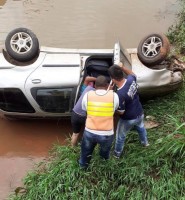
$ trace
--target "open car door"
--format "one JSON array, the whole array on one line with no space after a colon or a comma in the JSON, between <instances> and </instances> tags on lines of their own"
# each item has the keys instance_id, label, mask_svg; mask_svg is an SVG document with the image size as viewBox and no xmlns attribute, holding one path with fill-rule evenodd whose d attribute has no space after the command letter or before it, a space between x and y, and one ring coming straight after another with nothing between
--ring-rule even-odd
<instances>
[{"instance_id":1,"label":"open car door","mask_svg":"<svg viewBox=\"0 0 185 200\"><path fill-rule=\"evenodd\" d=\"M125 49L121 46L120 42L116 42L118 43L115 43L114 50L114 64L119 64L117 63L122 62L124 65L125 66L130 69L132 69L131 57L130 56L126 49Z\"/></svg>"}]
</instances>

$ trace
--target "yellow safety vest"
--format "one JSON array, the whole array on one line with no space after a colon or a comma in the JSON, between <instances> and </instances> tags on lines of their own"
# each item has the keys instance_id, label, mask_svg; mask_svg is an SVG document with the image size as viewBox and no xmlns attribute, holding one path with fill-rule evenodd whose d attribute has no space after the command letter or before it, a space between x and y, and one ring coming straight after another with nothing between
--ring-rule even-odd
<instances>
[{"instance_id":1,"label":"yellow safety vest","mask_svg":"<svg viewBox=\"0 0 185 200\"><path fill-rule=\"evenodd\" d=\"M114 94L112 90L109 91L103 95L100 95L96 94L96 91L92 91L88 92L87 97L87 112L86 127L89 129L94 130L105 131L112 130L113 128L113 124L114 106Z\"/></svg>"}]
</instances>

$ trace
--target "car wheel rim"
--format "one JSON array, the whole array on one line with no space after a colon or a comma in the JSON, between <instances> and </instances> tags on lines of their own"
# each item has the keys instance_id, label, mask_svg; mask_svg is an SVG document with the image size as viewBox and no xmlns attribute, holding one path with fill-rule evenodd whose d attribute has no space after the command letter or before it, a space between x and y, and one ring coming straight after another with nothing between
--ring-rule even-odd
<instances>
[{"instance_id":1,"label":"car wheel rim","mask_svg":"<svg viewBox=\"0 0 185 200\"><path fill-rule=\"evenodd\" d=\"M158 37L152 36L154 37L149 37L144 43L142 46L142 52L145 57L151 58L157 55L158 55L159 51L160 53L160 49L162 46L162 40Z\"/></svg>"},{"instance_id":2,"label":"car wheel rim","mask_svg":"<svg viewBox=\"0 0 185 200\"><path fill-rule=\"evenodd\" d=\"M32 47L33 43L32 39L27 33L23 32L19 32L19 33L14 34L11 39L10 43L11 47L12 48L14 52L21 54L24 54L28 52Z\"/></svg>"}]
</instances>

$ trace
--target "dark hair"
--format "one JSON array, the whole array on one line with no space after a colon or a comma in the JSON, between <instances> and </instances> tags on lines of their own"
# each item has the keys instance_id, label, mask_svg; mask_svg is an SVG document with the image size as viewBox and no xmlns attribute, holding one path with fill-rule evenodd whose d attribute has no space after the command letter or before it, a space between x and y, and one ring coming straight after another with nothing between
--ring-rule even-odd
<instances>
[{"instance_id":1,"label":"dark hair","mask_svg":"<svg viewBox=\"0 0 185 200\"><path fill-rule=\"evenodd\" d=\"M103 87L107 87L108 85L108 81L106 77L101 75L97 77L95 82L95 86L96 88Z\"/></svg>"},{"instance_id":2,"label":"dark hair","mask_svg":"<svg viewBox=\"0 0 185 200\"><path fill-rule=\"evenodd\" d=\"M117 65L115 64L111 66L108 70L108 72L111 78L116 80L119 81L120 81L124 78L122 69Z\"/></svg>"}]
</instances>

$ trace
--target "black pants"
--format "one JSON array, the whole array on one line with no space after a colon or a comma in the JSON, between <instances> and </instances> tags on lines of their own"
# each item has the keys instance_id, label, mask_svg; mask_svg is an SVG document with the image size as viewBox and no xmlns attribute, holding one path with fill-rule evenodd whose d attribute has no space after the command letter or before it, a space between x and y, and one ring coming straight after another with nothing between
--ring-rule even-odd
<instances>
[{"instance_id":1,"label":"black pants","mask_svg":"<svg viewBox=\"0 0 185 200\"><path fill-rule=\"evenodd\" d=\"M82 116L77 114L73 111L72 110L71 121L73 132L74 133L80 133L81 129L81 128L85 126L86 116Z\"/></svg>"}]
</instances>

